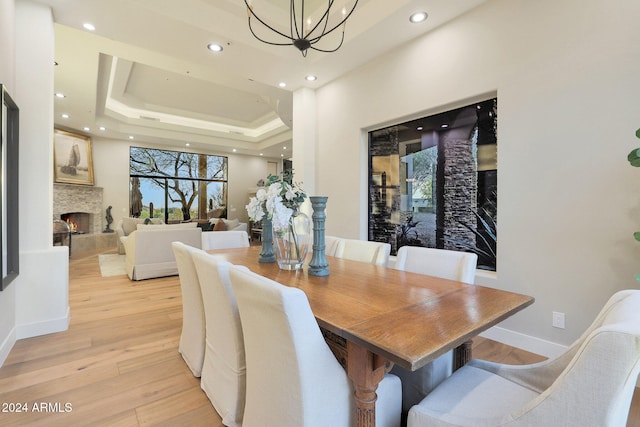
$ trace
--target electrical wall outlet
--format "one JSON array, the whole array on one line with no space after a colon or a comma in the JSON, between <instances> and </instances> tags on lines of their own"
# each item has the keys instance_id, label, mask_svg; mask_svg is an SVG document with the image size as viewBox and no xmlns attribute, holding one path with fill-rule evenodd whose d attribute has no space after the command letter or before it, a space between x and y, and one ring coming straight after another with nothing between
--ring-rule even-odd
<instances>
[{"instance_id":1,"label":"electrical wall outlet","mask_svg":"<svg viewBox=\"0 0 640 427\"><path fill-rule=\"evenodd\" d=\"M552 326L557 328L564 329L565 329L565 313L559 312L552 312Z\"/></svg>"}]
</instances>

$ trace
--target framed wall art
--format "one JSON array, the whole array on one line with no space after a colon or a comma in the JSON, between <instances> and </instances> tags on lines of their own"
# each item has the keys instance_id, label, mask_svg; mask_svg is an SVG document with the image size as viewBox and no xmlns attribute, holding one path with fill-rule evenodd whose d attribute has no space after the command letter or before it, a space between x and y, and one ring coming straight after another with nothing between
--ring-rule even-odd
<instances>
[{"instance_id":1,"label":"framed wall art","mask_svg":"<svg viewBox=\"0 0 640 427\"><path fill-rule=\"evenodd\" d=\"M18 195L19 187L18 179L19 149L19 109L7 92L5 86L0 84L0 117L1 129L0 138L1 166L0 177L2 182L0 188L1 194L0 198L1 246L1 254L2 262L1 266L2 278L0 285L0 290L4 290L19 275L19 199Z\"/></svg>"},{"instance_id":2,"label":"framed wall art","mask_svg":"<svg viewBox=\"0 0 640 427\"><path fill-rule=\"evenodd\" d=\"M94 185L94 178L91 141L90 137L58 129L54 129L54 182L59 183L63 183L87 185Z\"/></svg>"}]
</instances>

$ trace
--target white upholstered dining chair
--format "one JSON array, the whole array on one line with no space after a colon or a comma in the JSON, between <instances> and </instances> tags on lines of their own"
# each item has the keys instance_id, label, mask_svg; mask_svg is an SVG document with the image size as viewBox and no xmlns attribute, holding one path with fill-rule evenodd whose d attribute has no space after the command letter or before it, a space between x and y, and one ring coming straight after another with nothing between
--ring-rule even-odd
<instances>
[{"instance_id":1,"label":"white upholstered dining chair","mask_svg":"<svg viewBox=\"0 0 640 427\"><path fill-rule=\"evenodd\" d=\"M335 256L336 251L339 243L342 239L338 237L332 236L325 236L324 241L325 239L325 254L328 256Z\"/></svg>"},{"instance_id":2,"label":"white upholstered dining chair","mask_svg":"<svg viewBox=\"0 0 640 427\"><path fill-rule=\"evenodd\" d=\"M242 230L238 231L231 230L229 231L210 231L202 233L202 249L207 250L235 248L249 247L249 238L247 232Z\"/></svg>"},{"instance_id":3,"label":"white upholstered dining chair","mask_svg":"<svg viewBox=\"0 0 640 427\"><path fill-rule=\"evenodd\" d=\"M355 425L355 401L351 382L324 340L304 292L299 289L287 287L257 274L232 267L230 271L231 282L237 299L244 336L247 373L247 391L243 427L293 426L300 427L347 427ZM378 386L376 408L376 426L387 427L400 426L401 390L399 379L388 373Z\"/></svg>"},{"instance_id":4,"label":"white upholstered dining chair","mask_svg":"<svg viewBox=\"0 0 640 427\"><path fill-rule=\"evenodd\" d=\"M558 426L567 427L622 427L626 425L631 401L640 369L640 290L619 291L611 297L590 327L565 353L556 358L530 365L507 365L479 360L474 360L454 373L409 412L408 427L450 427L493 426L516 427Z\"/></svg>"},{"instance_id":5,"label":"white upholstered dining chair","mask_svg":"<svg viewBox=\"0 0 640 427\"><path fill-rule=\"evenodd\" d=\"M179 351L194 376L200 377L204 358L205 334L205 328L204 311L199 281L192 258L191 252L200 250L180 242L171 242L172 248L174 253L178 270L181 289L183 314L182 330L179 345Z\"/></svg>"},{"instance_id":6,"label":"white upholstered dining chair","mask_svg":"<svg viewBox=\"0 0 640 427\"><path fill-rule=\"evenodd\" d=\"M428 275L473 284L477 265L477 255L472 253L440 249L409 246L403 246L398 250L395 269ZM418 403L432 390L452 373L453 365L453 351L449 351L416 371L412 372L395 365L392 372L401 378L403 390L403 412L408 412L411 407Z\"/></svg>"},{"instance_id":7,"label":"white upholstered dining chair","mask_svg":"<svg viewBox=\"0 0 640 427\"><path fill-rule=\"evenodd\" d=\"M353 239L340 239L336 246L335 257L373 264L380 266L387 266L389 260L391 247L390 244L381 242L366 241Z\"/></svg>"},{"instance_id":8,"label":"white upholstered dining chair","mask_svg":"<svg viewBox=\"0 0 640 427\"><path fill-rule=\"evenodd\" d=\"M244 409L246 386L246 371L244 345L241 324L236 301L229 277L229 269L232 264L201 251L191 253L200 282L205 314L206 332L204 361L201 376L201 387L222 419L222 423L228 427L241 426Z\"/></svg>"},{"instance_id":9,"label":"white upholstered dining chair","mask_svg":"<svg viewBox=\"0 0 640 427\"><path fill-rule=\"evenodd\" d=\"M470 284L474 284L478 257L477 255L473 253L441 249L410 246L403 246L398 250L395 269L429 275L462 282Z\"/></svg>"}]
</instances>

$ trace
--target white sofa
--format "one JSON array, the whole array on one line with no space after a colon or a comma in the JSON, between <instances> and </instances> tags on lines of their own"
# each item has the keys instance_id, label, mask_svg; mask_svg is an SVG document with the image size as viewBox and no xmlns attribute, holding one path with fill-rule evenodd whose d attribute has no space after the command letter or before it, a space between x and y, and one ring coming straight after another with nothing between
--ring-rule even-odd
<instances>
[{"instance_id":1,"label":"white sofa","mask_svg":"<svg viewBox=\"0 0 640 427\"><path fill-rule=\"evenodd\" d=\"M248 232L247 223L239 222L239 220L237 219L213 218L210 218L209 222L214 230L216 225L219 221L223 221L225 225L225 231L243 231Z\"/></svg>"},{"instance_id":2,"label":"white sofa","mask_svg":"<svg viewBox=\"0 0 640 427\"><path fill-rule=\"evenodd\" d=\"M114 230L118 235L117 242L118 254L124 255L125 253L124 247L121 241L121 237L127 236L136 230L138 224L144 224L147 219L139 218L126 217L119 220ZM164 224L163 220L159 218L150 219L151 223L157 225Z\"/></svg>"},{"instance_id":3,"label":"white sofa","mask_svg":"<svg viewBox=\"0 0 640 427\"><path fill-rule=\"evenodd\" d=\"M190 246L200 249L202 240L201 236L202 230L196 227L197 223L186 223L184 224L160 225L147 225L139 224L137 230L126 236L120 238L126 253L126 270L128 277L132 280L137 280L176 275L178 274L177 265L171 244L175 240Z\"/></svg>"}]
</instances>

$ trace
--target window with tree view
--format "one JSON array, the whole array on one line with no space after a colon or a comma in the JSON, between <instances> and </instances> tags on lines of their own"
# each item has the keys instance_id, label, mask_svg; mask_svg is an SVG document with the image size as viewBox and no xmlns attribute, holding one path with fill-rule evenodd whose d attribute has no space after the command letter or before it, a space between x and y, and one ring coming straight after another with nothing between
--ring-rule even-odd
<instances>
[{"instance_id":1,"label":"window with tree view","mask_svg":"<svg viewBox=\"0 0 640 427\"><path fill-rule=\"evenodd\" d=\"M493 98L457 109L370 132L369 141L369 240L391 243L393 255L404 245L429 247L473 252L478 254L478 268L496 271L497 233L497 99Z\"/></svg>"},{"instance_id":2,"label":"window with tree view","mask_svg":"<svg viewBox=\"0 0 640 427\"><path fill-rule=\"evenodd\" d=\"M162 218L166 223L218 217L226 217L227 193L227 157L148 148L130 147L130 213L131 217L152 218Z\"/></svg>"}]
</instances>

